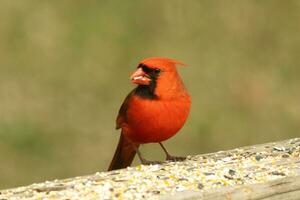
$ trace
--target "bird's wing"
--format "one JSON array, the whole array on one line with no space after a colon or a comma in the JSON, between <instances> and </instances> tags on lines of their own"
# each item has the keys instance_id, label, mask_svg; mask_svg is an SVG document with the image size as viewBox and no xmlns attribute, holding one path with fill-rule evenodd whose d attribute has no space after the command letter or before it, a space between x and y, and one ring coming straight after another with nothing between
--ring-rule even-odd
<instances>
[{"instance_id":1,"label":"bird's wing","mask_svg":"<svg viewBox=\"0 0 300 200\"><path fill-rule=\"evenodd\" d=\"M130 100L134 94L134 91L133 91L129 93L125 99L119 110L119 111L116 121L116 129L120 129L122 126L122 124L127 123L127 111L129 104Z\"/></svg>"}]
</instances>

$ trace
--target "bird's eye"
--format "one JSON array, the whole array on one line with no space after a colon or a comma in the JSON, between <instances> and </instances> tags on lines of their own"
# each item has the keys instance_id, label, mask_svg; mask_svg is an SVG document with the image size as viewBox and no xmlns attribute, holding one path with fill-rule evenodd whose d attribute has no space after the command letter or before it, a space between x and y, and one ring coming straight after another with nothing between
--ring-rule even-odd
<instances>
[{"instance_id":1,"label":"bird's eye","mask_svg":"<svg viewBox=\"0 0 300 200\"><path fill-rule=\"evenodd\" d=\"M156 68L154 70L156 74L158 74L162 71L160 69Z\"/></svg>"}]
</instances>

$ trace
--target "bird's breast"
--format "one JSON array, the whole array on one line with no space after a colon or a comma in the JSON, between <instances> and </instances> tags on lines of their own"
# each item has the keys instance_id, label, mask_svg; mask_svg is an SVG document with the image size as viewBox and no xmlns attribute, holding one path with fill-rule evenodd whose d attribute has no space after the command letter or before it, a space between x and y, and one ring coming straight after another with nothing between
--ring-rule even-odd
<instances>
[{"instance_id":1,"label":"bird's breast","mask_svg":"<svg viewBox=\"0 0 300 200\"><path fill-rule=\"evenodd\" d=\"M175 99L167 100L150 100L142 99L139 97L134 97L129 105L127 112L127 118L128 136L134 141L139 143L143 143L160 142L165 140L171 137L177 133L181 129L185 122L188 116L190 109L190 99L187 95Z\"/></svg>"}]
</instances>

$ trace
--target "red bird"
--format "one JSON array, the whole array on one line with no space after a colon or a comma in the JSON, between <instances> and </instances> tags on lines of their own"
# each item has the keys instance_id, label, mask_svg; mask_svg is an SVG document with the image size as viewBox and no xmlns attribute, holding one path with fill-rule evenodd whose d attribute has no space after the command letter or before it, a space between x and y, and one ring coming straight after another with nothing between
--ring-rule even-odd
<instances>
[{"instance_id":1,"label":"red bird","mask_svg":"<svg viewBox=\"0 0 300 200\"><path fill-rule=\"evenodd\" d=\"M139 63L137 69L130 78L132 83L137 84L137 86L125 99L120 109L116 122L116 129L121 129L121 134L117 148L108 170L113 170L123 168L130 166L137 152L142 164L158 163L156 161L152 162L144 159L138 149L140 144L151 143L159 143L166 154L166 160L183 160L183 157L176 157L169 154L161 142L166 140L175 135L183 126L189 114L191 102L190 97L176 69L176 64L181 65L185 64L169 58L147 58Z\"/></svg>"}]
</instances>

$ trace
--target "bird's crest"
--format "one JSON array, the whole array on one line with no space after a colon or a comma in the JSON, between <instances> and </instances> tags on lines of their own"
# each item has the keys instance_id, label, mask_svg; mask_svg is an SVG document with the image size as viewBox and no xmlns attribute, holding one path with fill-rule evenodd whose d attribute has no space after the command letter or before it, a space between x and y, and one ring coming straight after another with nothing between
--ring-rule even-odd
<instances>
[{"instance_id":1,"label":"bird's crest","mask_svg":"<svg viewBox=\"0 0 300 200\"><path fill-rule=\"evenodd\" d=\"M157 66L161 67L165 66L166 67L176 67L176 65L184 66L188 66L187 65L181 62L174 59L161 57L150 57L152 58L147 58L141 61L141 63L147 65L149 67L159 67Z\"/></svg>"}]
</instances>

